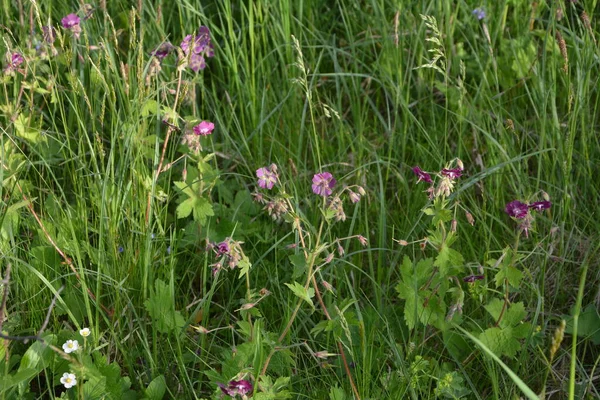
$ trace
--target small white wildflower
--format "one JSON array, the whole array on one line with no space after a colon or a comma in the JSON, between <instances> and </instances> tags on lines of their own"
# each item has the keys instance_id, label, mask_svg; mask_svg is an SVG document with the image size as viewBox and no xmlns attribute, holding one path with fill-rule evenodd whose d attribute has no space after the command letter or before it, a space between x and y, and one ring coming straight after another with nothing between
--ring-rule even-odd
<instances>
[{"instance_id":1,"label":"small white wildflower","mask_svg":"<svg viewBox=\"0 0 600 400\"><path fill-rule=\"evenodd\" d=\"M78 341L76 340L68 340L62 346L65 353L70 353L78 350L79 346Z\"/></svg>"},{"instance_id":2,"label":"small white wildflower","mask_svg":"<svg viewBox=\"0 0 600 400\"><path fill-rule=\"evenodd\" d=\"M90 329L86 327L86 328L81 329L79 332L81 336L85 338L89 336L91 333Z\"/></svg>"},{"instance_id":3,"label":"small white wildflower","mask_svg":"<svg viewBox=\"0 0 600 400\"><path fill-rule=\"evenodd\" d=\"M68 389L76 385L77 383L76 377L75 374L65 372L63 375L60 379L60 382Z\"/></svg>"}]
</instances>

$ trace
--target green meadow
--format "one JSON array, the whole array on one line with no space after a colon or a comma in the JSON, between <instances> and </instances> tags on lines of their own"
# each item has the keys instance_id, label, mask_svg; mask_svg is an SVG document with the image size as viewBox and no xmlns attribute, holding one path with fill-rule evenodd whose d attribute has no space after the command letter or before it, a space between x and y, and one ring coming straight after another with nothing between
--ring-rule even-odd
<instances>
[{"instance_id":1,"label":"green meadow","mask_svg":"<svg viewBox=\"0 0 600 400\"><path fill-rule=\"evenodd\" d=\"M514 399L600 399L600 180L600 6L597 0L404 1L400 0L106 1L88 4L64 1L0 0L0 400L19 399Z\"/></svg>"}]
</instances>

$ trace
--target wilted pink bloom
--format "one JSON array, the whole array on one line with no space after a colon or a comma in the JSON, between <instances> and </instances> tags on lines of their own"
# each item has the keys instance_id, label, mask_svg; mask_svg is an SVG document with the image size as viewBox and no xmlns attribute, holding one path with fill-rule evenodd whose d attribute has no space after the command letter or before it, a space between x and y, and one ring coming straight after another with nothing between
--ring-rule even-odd
<instances>
[{"instance_id":1,"label":"wilted pink bloom","mask_svg":"<svg viewBox=\"0 0 600 400\"><path fill-rule=\"evenodd\" d=\"M417 183L421 181L423 181L429 183L433 183L433 182L430 175L422 170L419 166L412 167L412 171L416 174L418 178Z\"/></svg>"},{"instance_id":2,"label":"wilted pink bloom","mask_svg":"<svg viewBox=\"0 0 600 400\"><path fill-rule=\"evenodd\" d=\"M267 189L271 190L276 183L278 178L276 173L269 167L263 167L256 170L256 174L258 178L258 184L260 188Z\"/></svg>"},{"instance_id":3,"label":"wilted pink bloom","mask_svg":"<svg viewBox=\"0 0 600 400\"><path fill-rule=\"evenodd\" d=\"M76 26L80 25L80 19L77 15L72 13L73 14L69 14L63 18L62 19L61 21L63 28L67 29L71 29Z\"/></svg>"},{"instance_id":4,"label":"wilted pink bloom","mask_svg":"<svg viewBox=\"0 0 600 400\"><path fill-rule=\"evenodd\" d=\"M536 211L541 211L547 209L549 209L551 206L551 202L549 201L540 201L532 203L528 206L530 210L531 209L532 209Z\"/></svg>"},{"instance_id":5,"label":"wilted pink bloom","mask_svg":"<svg viewBox=\"0 0 600 400\"><path fill-rule=\"evenodd\" d=\"M442 175L448 178L453 180L461 176L462 175L462 171L460 168L457 168L453 169L443 169L441 172Z\"/></svg>"},{"instance_id":6,"label":"wilted pink bloom","mask_svg":"<svg viewBox=\"0 0 600 400\"><path fill-rule=\"evenodd\" d=\"M522 219L527 215L529 210L528 205L517 200L510 202L505 206L505 212L510 216L518 219Z\"/></svg>"},{"instance_id":7,"label":"wilted pink bloom","mask_svg":"<svg viewBox=\"0 0 600 400\"><path fill-rule=\"evenodd\" d=\"M327 172L322 172L324 173L319 173L314 175L312 181L313 182L312 187L313 192L318 195L326 197L332 194L332 190L336 182L331 173Z\"/></svg>"},{"instance_id":8,"label":"wilted pink bloom","mask_svg":"<svg viewBox=\"0 0 600 400\"><path fill-rule=\"evenodd\" d=\"M182 42L180 46L186 56L189 57L189 67L195 72L206 67L205 58L212 57L214 56L213 46L211 42L209 27L201 26L198 31L198 35L187 35Z\"/></svg>"},{"instance_id":9,"label":"wilted pink bloom","mask_svg":"<svg viewBox=\"0 0 600 400\"><path fill-rule=\"evenodd\" d=\"M349 197L352 203L357 203L359 202L361 197L360 194L357 193L352 191L353 190L349 190Z\"/></svg>"},{"instance_id":10,"label":"wilted pink bloom","mask_svg":"<svg viewBox=\"0 0 600 400\"><path fill-rule=\"evenodd\" d=\"M366 247L368 243L368 241L364 236L360 235L358 235L357 238L363 247Z\"/></svg>"},{"instance_id":11,"label":"wilted pink bloom","mask_svg":"<svg viewBox=\"0 0 600 400\"><path fill-rule=\"evenodd\" d=\"M168 56L175 48L170 42L164 42L155 49L150 55L154 56L160 60L161 60Z\"/></svg>"},{"instance_id":12,"label":"wilted pink bloom","mask_svg":"<svg viewBox=\"0 0 600 400\"><path fill-rule=\"evenodd\" d=\"M201 123L193 127L193 130L196 135L205 136L210 135L214 129L214 123L207 121L202 121Z\"/></svg>"}]
</instances>

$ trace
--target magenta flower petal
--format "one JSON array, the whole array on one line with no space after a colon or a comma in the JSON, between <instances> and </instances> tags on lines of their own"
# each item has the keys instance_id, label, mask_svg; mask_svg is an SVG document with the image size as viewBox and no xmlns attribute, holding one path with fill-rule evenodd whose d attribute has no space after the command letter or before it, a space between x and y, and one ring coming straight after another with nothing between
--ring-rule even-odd
<instances>
[{"instance_id":1,"label":"magenta flower petal","mask_svg":"<svg viewBox=\"0 0 600 400\"><path fill-rule=\"evenodd\" d=\"M524 218L528 213L529 208L528 205L517 200L510 202L505 206L505 212L510 216L515 218L520 219Z\"/></svg>"},{"instance_id":2,"label":"magenta flower petal","mask_svg":"<svg viewBox=\"0 0 600 400\"><path fill-rule=\"evenodd\" d=\"M529 205L529 209L532 209L536 211L542 211L551 207L551 202L549 201L537 201L539 202L535 202Z\"/></svg>"},{"instance_id":3,"label":"magenta flower petal","mask_svg":"<svg viewBox=\"0 0 600 400\"><path fill-rule=\"evenodd\" d=\"M421 181L423 181L429 183L433 183L433 182L430 175L422 170L419 166L412 167L412 171L416 174L418 178L417 183Z\"/></svg>"},{"instance_id":4,"label":"magenta flower petal","mask_svg":"<svg viewBox=\"0 0 600 400\"><path fill-rule=\"evenodd\" d=\"M196 135L205 136L210 135L214 129L214 123L207 121L202 121L201 123L193 127L193 130Z\"/></svg>"},{"instance_id":5,"label":"magenta flower petal","mask_svg":"<svg viewBox=\"0 0 600 400\"><path fill-rule=\"evenodd\" d=\"M453 169L443 169L441 172L442 175L448 178L453 180L461 176L462 176L462 171L460 168L457 168Z\"/></svg>"},{"instance_id":6,"label":"magenta flower petal","mask_svg":"<svg viewBox=\"0 0 600 400\"><path fill-rule=\"evenodd\" d=\"M63 28L67 29L71 29L76 26L80 24L80 19L77 15L72 13L73 14L69 14L63 18L62 19L61 21Z\"/></svg>"},{"instance_id":7,"label":"magenta flower petal","mask_svg":"<svg viewBox=\"0 0 600 400\"><path fill-rule=\"evenodd\" d=\"M312 187L313 192L318 195L326 197L332 194L332 190L336 182L331 173L327 172L322 172L324 173L319 173L314 175L312 181L313 182Z\"/></svg>"}]
</instances>

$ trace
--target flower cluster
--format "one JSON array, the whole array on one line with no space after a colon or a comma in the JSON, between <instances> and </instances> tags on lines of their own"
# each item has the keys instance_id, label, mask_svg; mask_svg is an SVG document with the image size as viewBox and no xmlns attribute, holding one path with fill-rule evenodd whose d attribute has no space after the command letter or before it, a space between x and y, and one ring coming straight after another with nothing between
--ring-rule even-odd
<instances>
[{"instance_id":1,"label":"flower cluster","mask_svg":"<svg viewBox=\"0 0 600 400\"><path fill-rule=\"evenodd\" d=\"M285 197L281 196L277 196L271 199L268 199L259 192L255 192L253 195L255 201L261 204L265 205L264 210L276 221L280 221L284 215L288 213L289 211L288 203ZM270 190L279 182L278 168L276 164L272 164L268 166L262 167L256 170L256 175L258 179L257 183L260 188Z\"/></svg>"},{"instance_id":2,"label":"flower cluster","mask_svg":"<svg viewBox=\"0 0 600 400\"><path fill-rule=\"evenodd\" d=\"M238 396L238 395L242 396L242 399L247 398L247 395L253 393L253 387L252 383L248 380L241 379L237 381L232 379L227 385L220 383L218 385L222 392L226 395L234 398Z\"/></svg>"},{"instance_id":3,"label":"flower cluster","mask_svg":"<svg viewBox=\"0 0 600 400\"><path fill-rule=\"evenodd\" d=\"M442 196L448 197L453 191L456 179L460 178L463 174L464 169L462 161L459 159L454 159L456 164L455 168L444 168L436 175L440 178L436 187L430 174L424 171L418 166L413 167L412 170L418 178L417 183L422 181L431 184L427 191L430 198L436 198Z\"/></svg>"},{"instance_id":4,"label":"flower cluster","mask_svg":"<svg viewBox=\"0 0 600 400\"><path fill-rule=\"evenodd\" d=\"M78 39L82 31L80 24L81 20L76 14L72 13L62 18L61 23L64 29L70 30L75 38Z\"/></svg>"},{"instance_id":5,"label":"flower cluster","mask_svg":"<svg viewBox=\"0 0 600 400\"><path fill-rule=\"evenodd\" d=\"M187 35L181 43L180 46L185 55L188 60L188 66L195 72L205 68L206 66L205 58L213 57L214 55L213 46L211 40L209 27L201 26L196 35Z\"/></svg>"},{"instance_id":6,"label":"flower cluster","mask_svg":"<svg viewBox=\"0 0 600 400\"><path fill-rule=\"evenodd\" d=\"M518 220L520 229L524 232L526 237L528 237L528 233L531 228L534 218L530 211L531 210L539 212L550 208L552 203L548 200L534 202L530 204L524 203L518 200L514 200L506 204L505 211L508 215Z\"/></svg>"},{"instance_id":7,"label":"flower cluster","mask_svg":"<svg viewBox=\"0 0 600 400\"><path fill-rule=\"evenodd\" d=\"M213 251L218 260L217 262L211 265L213 274L215 276L217 272L226 267L233 269L239 265L243 261L248 263L248 257L244 254L241 245L244 242L236 241L229 237L228 236L225 240L219 243L209 243L208 249Z\"/></svg>"}]
</instances>

